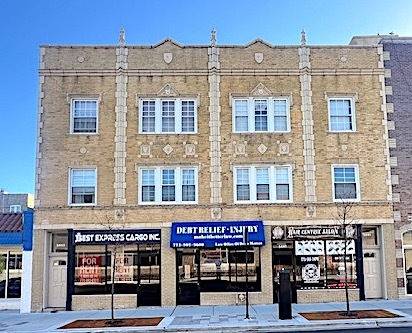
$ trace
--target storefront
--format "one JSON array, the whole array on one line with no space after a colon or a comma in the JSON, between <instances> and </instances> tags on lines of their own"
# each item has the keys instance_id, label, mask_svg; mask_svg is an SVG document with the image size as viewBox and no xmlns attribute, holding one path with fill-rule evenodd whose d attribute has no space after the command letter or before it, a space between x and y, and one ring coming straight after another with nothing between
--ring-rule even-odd
<instances>
[{"instance_id":1,"label":"storefront","mask_svg":"<svg viewBox=\"0 0 412 333\"><path fill-rule=\"evenodd\" d=\"M135 306L161 306L160 266L161 268L160 248L161 234L160 229L137 229L135 230L69 230L68 263L68 279L66 308L71 311L73 298L88 295L111 295L113 286L115 295L128 295L134 300Z\"/></svg>"},{"instance_id":2,"label":"storefront","mask_svg":"<svg viewBox=\"0 0 412 333\"><path fill-rule=\"evenodd\" d=\"M176 250L176 274L177 280L176 301L177 305L198 305L202 294L209 293L218 293L243 292L247 290L253 292L261 292L261 247L265 245L263 221L217 221L215 222L172 222L170 246Z\"/></svg>"},{"instance_id":3,"label":"storefront","mask_svg":"<svg viewBox=\"0 0 412 333\"><path fill-rule=\"evenodd\" d=\"M345 229L340 226L276 226L272 228L272 253L273 275L274 303L278 302L277 294L279 289L279 271L289 271L292 288L292 302L299 302L303 295L309 291L314 290L318 291L341 290L345 288L345 271L346 273L348 287L358 293L357 299L364 299L362 249L361 227L348 225Z\"/></svg>"}]
</instances>

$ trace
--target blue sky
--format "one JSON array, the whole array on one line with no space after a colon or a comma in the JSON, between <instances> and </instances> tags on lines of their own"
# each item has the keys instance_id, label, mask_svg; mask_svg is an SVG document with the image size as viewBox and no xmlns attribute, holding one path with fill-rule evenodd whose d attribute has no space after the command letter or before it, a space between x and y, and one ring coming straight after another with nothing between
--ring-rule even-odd
<instances>
[{"instance_id":1,"label":"blue sky","mask_svg":"<svg viewBox=\"0 0 412 333\"><path fill-rule=\"evenodd\" d=\"M153 45L166 38L171 38L183 45L199 44L206 45L210 42L210 30L216 28L218 44L244 45L258 37L274 45L295 45L300 43L300 31L305 28L308 45L323 45L348 44L353 35L370 35L394 33L400 36L412 36L412 0L283 0L224 0L216 1L194 0L121 0L0 0L0 79L0 187L11 193L34 193L37 123L39 45L118 45L120 28L126 29L126 45Z\"/></svg>"}]
</instances>

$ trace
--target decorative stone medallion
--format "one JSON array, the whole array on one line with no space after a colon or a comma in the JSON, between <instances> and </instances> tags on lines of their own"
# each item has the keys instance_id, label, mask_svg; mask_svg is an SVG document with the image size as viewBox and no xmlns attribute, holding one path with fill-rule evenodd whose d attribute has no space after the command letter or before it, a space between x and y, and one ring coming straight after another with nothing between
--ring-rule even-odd
<instances>
[{"instance_id":1,"label":"decorative stone medallion","mask_svg":"<svg viewBox=\"0 0 412 333\"><path fill-rule=\"evenodd\" d=\"M289 154L290 149L289 144L290 143L280 143L278 149L279 147L279 154Z\"/></svg>"},{"instance_id":2,"label":"decorative stone medallion","mask_svg":"<svg viewBox=\"0 0 412 333\"><path fill-rule=\"evenodd\" d=\"M263 155L267 150L268 149L264 144L260 144L257 149L258 151L259 152Z\"/></svg>"},{"instance_id":3,"label":"decorative stone medallion","mask_svg":"<svg viewBox=\"0 0 412 333\"><path fill-rule=\"evenodd\" d=\"M173 54L171 53L164 53L163 56L164 61L168 64L171 63L171 62L173 58Z\"/></svg>"},{"instance_id":4,"label":"decorative stone medallion","mask_svg":"<svg viewBox=\"0 0 412 333\"><path fill-rule=\"evenodd\" d=\"M311 217L312 218L316 216L316 208L313 206L308 206L306 209L306 215L307 217Z\"/></svg>"},{"instance_id":5,"label":"decorative stone medallion","mask_svg":"<svg viewBox=\"0 0 412 333\"><path fill-rule=\"evenodd\" d=\"M196 153L196 148L195 144L191 143L186 143L184 147L185 147L185 155L188 156L194 156Z\"/></svg>"},{"instance_id":6,"label":"decorative stone medallion","mask_svg":"<svg viewBox=\"0 0 412 333\"><path fill-rule=\"evenodd\" d=\"M143 156L150 156L151 152L151 148L150 145L146 144L142 144L140 147L140 155Z\"/></svg>"},{"instance_id":7,"label":"decorative stone medallion","mask_svg":"<svg viewBox=\"0 0 412 333\"><path fill-rule=\"evenodd\" d=\"M168 155L172 153L173 149L168 143L163 149L164 152Z\"/></svg>"},{"instance_id":8,"label":"decorative stone medallion","mask_svg":"<svg viewBox=\"0 0 412 333\"><path fill-rule=\"evenodd\" d=\"M124 209L116 209L115 214L115 220L124 220L124 217L125 213Z\"/></svg>"},{"instance_id":9,"label":"decorative stone medallion","mask_svg":"<svg viewBox=\"0 0 412 333\"><path fill-rule=\"evenodd\" d=\"M261 63L263 62L264 58L264 57L263 53L259 52L257 53L255 53L254 57L256 62L260 64Z\"/></svg>"},{"instance_id":10,"label":"decorative stone medallion","mask_svg":"<svg viewBox=\"0 0 412 333\"><path fill-rule=\"evenodd\" d=\"M244 143L238 143L234 142L234 146L235 156L240 155L245 155L246 157L246 144Z\"/></svg>"}]
</instances>

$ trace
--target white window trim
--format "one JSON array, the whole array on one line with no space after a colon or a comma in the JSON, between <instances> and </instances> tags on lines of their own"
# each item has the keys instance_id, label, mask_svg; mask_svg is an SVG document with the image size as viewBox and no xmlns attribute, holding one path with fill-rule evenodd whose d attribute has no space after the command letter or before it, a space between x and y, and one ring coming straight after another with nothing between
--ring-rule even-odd
<instances>
[{"instance_id":1,"label":"white window trim","mask_svg":"<svg viewBox=\"0 0 412 333\"><path fill-rule=\"evenodd\" d=\"M355 108L356 96L350 95L345 96L343 95L336 96L330 95L328 95L326 99L327 100L328 114L328 123L329 131L335 133L349 133L356 132L356 110ZM351 116L352 130L340 130L332 129L330 102L333 100L348 100L350 101L351 111Z\"/></svg>"},{"instance_id":2,"label":"white window trim","mask_svg":"<svg viewBox=\"0 0 412 333\"><path fill-rule=\"evenodd\" d=\"M69 173L68 182L68 205L71 206L96 206L98 201L97 194L97 168L95 167L70 167L69 170L68 175ZM95 192L94 196L95 198L95 202L93 203L72 203L72 176L73 170L94 170L95 172L95 178L94 182L95 186Z\"/></svg>"},{"instance_id":3,"label":"white window trim","mask_svg":"<svg viewBox=\"0 0 412 333\"><path fill-rule=\"evenodd\" d=\"M269 166L266 164L264 165L239 165L233 166L233 193L234 203L239 204L271 203L289 203L293 202L293 190L292 165L287 164L283 165L279 164ZM260 168L264 168L269 169L269 187L270 195L268 196L272 199L266 200L257 200L256 185L256 169ZM276 200L276 169L280 168L288 168L289 190L289 200ZM237 194L236 171L238 169L249 169L250 200L237 200Z\"/></svg>"},{"instance_id":4,"label":"white window trim","mask_svg":"<svg viewBox=\"0 0 412 333\"><path fill-rule=\"evenodd\" d=\"M70 134L75 135L97 135L99 131L99 118L100 102L100 98L94 97L71 97L70 100ZM96 103L96 131L94 132L74 132L74 105L75 101L95 101Z\"/></svg>"},{"instance_id":5,"label":"white window trim","mask_svg":"<svg viewBox=\"0 0 412 333\"><path fill-rule=\"evenodd\" d=\"M342 202L342 200L350 202L357 202L361 201L360 179L359 176L359 166L355 164L334 164L331 166L332 186L332 194L333 202ZM334 170L336 168L354 168L355 175L356 193L356 199L345 199L335 198L335 180L334 175L335 177Z\"/></svg>"},{"instance_id":6,"label":"white window trim","mask_svg":"<svg viewBox=\"0 0 412 333\"><path fill-rule=\"evenodd\" d=\"M138 112L139 130L139 134L197 134L198 130L198 106L199 104L197 98L149 98L138 97ZM162 101L175 101L175 132L162 132ZM143 132L142 125L142 118L143 102L146 101L155 101L155 132ZM191 132L182 132L182 101L194 101L194 130Z\"/></svg>"},{"instance_id":7,"label":"white window trim","mask_svg":"<svg viewBox=\"0 0 412 333\"><path fill-rule=\"evenodd\" d=\"M289 96L275 97L269 97L265 96L259 97L242 97L232 97L231 103L232 107L232 129L233 133L287 133L291 132L290 115L291 117L291 101ZM254 101L257 100L268 100L268 114L267 112L268 130L266 131L255 131L255 118ZM286 113L287 123L285 131L274 131L274 100L286 100ZM248 131L240 131L236 130L236 115L235 110L236 100L246 100L248 104Z\"/></svg>"},{"instance_id":8,"label":"white window trim","mask_svg":"<svg viewBox=\"0 0 412 333\"><path fill-rule=\"evenodd\" d=\"M9 210L12 213L21 213L22 211L22 205L10 205Z\"/></svg>"},{"instance_id":9,"label":"white window trim","mask_svg":"<svg viewBox=\"0 0 412 333\"><path fill-rule=\"evenodd\" d=\"M193 205L198 204L199 185L198 184L198 174L199 170L198 167L188 166L166 166L143 166L137 168L138 172L138 204L141 205ZM171 169L175 170L175 201L162 201L162 170L166 169ZM155 174L155 201L151 202L143 201L142 198L142 170L154 170ZM182 170L194 170L195 179L195 201L182 201Z\"/></svg>"}]
</instances>

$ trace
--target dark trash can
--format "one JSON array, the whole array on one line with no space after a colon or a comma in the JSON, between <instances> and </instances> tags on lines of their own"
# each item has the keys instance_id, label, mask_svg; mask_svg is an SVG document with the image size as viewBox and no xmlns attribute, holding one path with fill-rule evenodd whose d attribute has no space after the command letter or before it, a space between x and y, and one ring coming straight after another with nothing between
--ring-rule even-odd
<instances>
[{"instance_id":1,"label":"dark trash can","mask_svg":"<svg viewBox=\"0 0 412 333\"><path fill-rule=\"evenodd\" d=\"M279 302L278 307L279 305L279 319L283 320L286 319L292 319L291 293L291 289L290 276L287 271L279 271L279 287L278 294L279 292L278 298Z\"/></svg>"}]
</instances>

